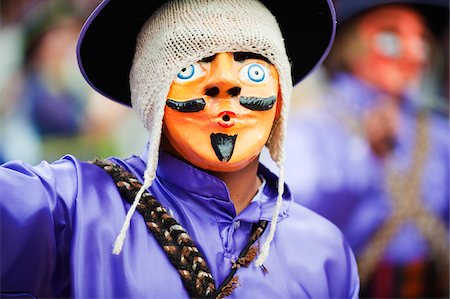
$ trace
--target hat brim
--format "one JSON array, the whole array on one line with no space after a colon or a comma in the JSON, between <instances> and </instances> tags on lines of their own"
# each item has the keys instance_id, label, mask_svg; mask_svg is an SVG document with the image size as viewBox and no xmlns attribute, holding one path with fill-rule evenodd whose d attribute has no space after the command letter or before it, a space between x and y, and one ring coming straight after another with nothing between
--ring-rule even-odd
<instances>
[{"instance_id":1,"label":"hat brim","mask_svg":"<svg viewBox=\"0 0 450 299\"><path fill-rule=\"evenodd\" d=\"M426 19L432 32L439 35L443 29L448 26L449 2L448 0L373 0L369 1L353 0L336 0L335 4L338 22L343 26L367 12L375 8L387 5L392 5L396 4L403 5L408 5L413 7L420 11Z\"/></svg>"},{"instance_id":2,"label":"hat brim","mask_svg":"<svg viewBox=\"0 0 450 299\"><path fill-rule=\"evenodd\" d=\"M135 0L131 1L115 0L103 0L89 17L82 28L78 42L77 51L78 63L81 71L86 80L96 91L109 98L123 104L131 106L129 82L129 75L134 55L137 35L149 16L162 4L167 1L161 0ZM270 0L261 1L269 8L278 21L284 37L288 56L292 65L292 73L294 84L302 80L322 62L329 51L333 42L336 29L336 18L334 8L330 0L298 1Z\"/></svg>"}]
</instances>

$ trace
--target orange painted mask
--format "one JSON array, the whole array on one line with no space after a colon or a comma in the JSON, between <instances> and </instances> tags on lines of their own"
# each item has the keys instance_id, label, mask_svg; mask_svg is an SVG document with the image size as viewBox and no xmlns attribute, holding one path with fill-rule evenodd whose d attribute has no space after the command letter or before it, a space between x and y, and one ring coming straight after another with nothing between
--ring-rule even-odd
<instances>
[{"instance_id":1,"label":"orange painted mask","mask_svg":"<svg viewBox=\"0 0 450 299\"><path fill-rule=\"evenodd\" d=\"M419 84L428 61L429 35L425 22L420 14L414 10L405 6L398 5L382 6L362 17L358 24L358 28L361 40L366 45L367 51L359 57L353 67L356 74L377 87L393 95L399 95L406 90Z\"/></svg>"},{"instance_id":2,"label":"orange painted mask","mask_svg":"<svg viewBox=\"0 0 450 299\"><path fill-rule=\"evenodd\" d=\"M256 158L260 153L268 138L279 107L279 90L278 73L273 65L261 56L255 54L242 52L232 53L227 52L217 54L182 69L172 84L167 99L164 117L164 133L172 146L178 154L193 165L206 170L225 172L235 171L243 168Z\"/></svg>"}]
</instances>

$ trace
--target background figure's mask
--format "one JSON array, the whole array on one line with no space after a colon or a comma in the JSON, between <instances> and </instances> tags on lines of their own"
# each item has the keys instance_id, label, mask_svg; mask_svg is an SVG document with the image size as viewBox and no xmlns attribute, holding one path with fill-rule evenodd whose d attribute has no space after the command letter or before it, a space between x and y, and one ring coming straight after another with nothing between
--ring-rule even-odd
<instances>
[{"instance_id":1,"label":"background figure's mask","mask_svg":"<svg viewBox=\"0 0 450 299\"><path fill-rule=\"evenodd\" d=\"M398 96L407 90L418 86L429 61L430 40L431 36L420 13L405 5L388 5L373 10L360 17L357 26L360 41L366 50L356 54L352 67L353 71L360 77L379 88L394 96Z\"/></svg>"},{"instance_id":2,"label":"background figure's mask","mask_svg":"<svg viewBox=\"0 0 450 299\"><path fill-rule=\"evenodd\" d=\"M213 171L228 172L241 169L246 166L259 155L268 138L281 101L279 97L279 79L277 69L263 57L255 54L242 52L234 53L227 52L214 55L182 69L171 85L166 104L164 118L164 133L177 154L192 164L200 168Z\"/></svg>"}]
</instances>

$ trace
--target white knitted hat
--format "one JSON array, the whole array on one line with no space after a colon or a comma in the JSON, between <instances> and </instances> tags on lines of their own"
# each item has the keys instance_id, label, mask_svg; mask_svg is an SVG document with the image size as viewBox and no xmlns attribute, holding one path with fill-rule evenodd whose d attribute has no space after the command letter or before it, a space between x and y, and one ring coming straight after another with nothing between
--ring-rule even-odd
<instances>
[{"instance_id":1,"label":"white knitted hat","mask_svg":"<svg viewBox=\"0 0 450 299\"><path fill-rule=\"evenodd\" d=\"M282 149L286 119L286 115L289 109L292 87L291 70L284 44L283 38L275 18L265 6L256 0L175 0L165 4L146 22L137 38L136 50L130 76L130 85L132 106L140 117L151 134L151 141L150 150L154 156L158 150L165 101L172 82L180 70L184 67L219 52L254 52L267 58L277 68L279 75L283 104L280 117L267 144L274 161L281 162L283 158Z\"/></svg>"}]
</instances>

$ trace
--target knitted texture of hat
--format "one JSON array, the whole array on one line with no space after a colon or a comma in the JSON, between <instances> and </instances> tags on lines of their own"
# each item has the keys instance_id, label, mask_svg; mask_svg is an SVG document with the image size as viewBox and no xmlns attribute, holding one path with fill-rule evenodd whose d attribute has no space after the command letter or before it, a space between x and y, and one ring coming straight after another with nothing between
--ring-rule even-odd
<instances>
[{"instance_id":1,"label":"knitted texture of hat","mask_svg":"<svg viewBox=\"0 0 450 299\"><path fill-rule=\"evenodd\" d=\"M267 145L275 162L282 161L282 142L284 138L285 122L289 107L292 89L291 68L285 49L283 38L275 18L264 5L255 0L175 0L167 3L154 13L144 25L137 39L136 51L130 76L130 84L132 105L151 134L151 140L159 140L165 103L171 83L181 69L204 58L220 52L253 52L264 56L276 67L279 74L282 99L282 107L281 114L273 129Z\"/></svg>"},{"instance_id":2,"label":"knitted texture of hat","mask_svg":"<svg viewBox=\"0 0 450 299\"><path fill-rule=\"evenodd\" d=\"M169 90L173 80L182 68L220 52L253 52L266 57L278 70L282 102L282 106L279 117L274 124L267 145L272 158L280 168L279 192L277 206L269 234L269 244L273 235L280 207L284 184L284 178L282 173L284 157L283 147L292 90L291 68L280 29L274 16L263 4L256 0L174 0L166 3L150 16L138 35L135 54L130 75L131 100L133 108L139 116L150 134L147 166L143 187L148 188L155 177L165 104ZM133 205L128 214L133 214ZM265 247L268 252L268 243Z\"/></svg>"}]
</instances>

